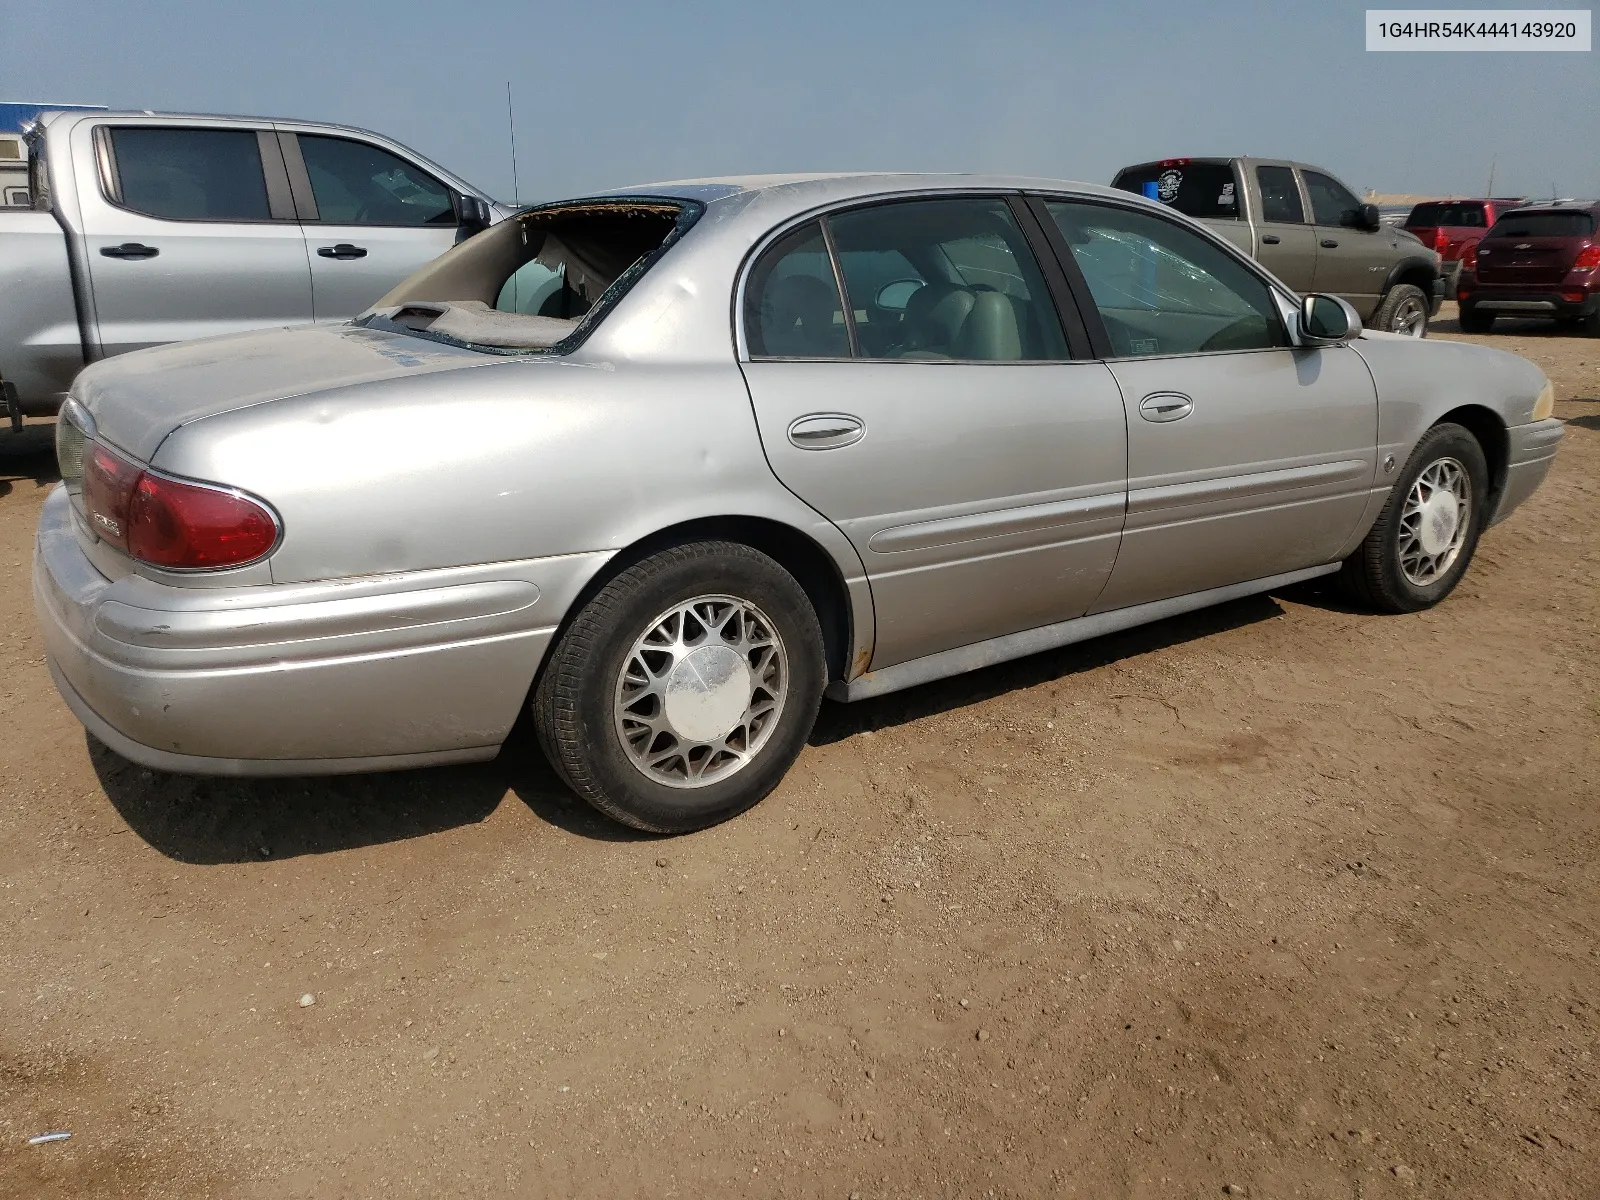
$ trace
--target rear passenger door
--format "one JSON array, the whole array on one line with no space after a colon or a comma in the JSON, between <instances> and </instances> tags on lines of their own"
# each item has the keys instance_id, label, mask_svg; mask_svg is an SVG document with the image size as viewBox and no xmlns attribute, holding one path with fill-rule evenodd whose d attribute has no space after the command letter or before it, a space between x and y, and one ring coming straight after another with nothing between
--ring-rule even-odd
<instances>
[{"instance_id":1,"label":"rear passenger door","mask_svg":"<svg viewBox=\"0 0 1600 1200\"><path fill-rule=\"evenodd\" d=\"M280 136L309 252L314 315L319 323L344 321L367 309L394 286L456 243L459 226L451 189L427 171L384 148L353 137L283 132Z\"/></svg>"},{"instance_id":2,"label":"rear passenger door","mask_svg":"<svg viewBox=\"0 0 1600 1200\"><path fill-rule=\"evenodd\" d=\"M84 167L79 194L100 352L110 355L180 340L311 320L311 282L304 240L295 218L283 162L272 132L230 125L151 125L106 123L80 126L74 133L74 158Z\"/></svg>"},{"instance_id":3,"label":"rear passenger door","mask_svg":"<svg viewBox=\"0 0 1600 1200\"><path fill-rule=\"evenodd\" d=\"M1255 258L1289 287L1303 294L1313 290L1318 253L1317 236L1307 220L1298 182L1291 166L1262 164L1254 168L1261 209L1257 220Z\"/></svg>"},{"instance_id":4,"label":"rear passenger door","mask_svg":"<svg viewBox=\"0 0 1600 1200\"><path fill-rule=\"evenodd\" d=\"M866 568L876 613L875 669L1081 615L1104 587L1118 548L1124 507L1126 431L1117 384L1103 363L1072 360L1053 295L1026 230L1033 218L1003 195L911 199L836 212L787 232L762 253L743 282L742 363L765 451L776 477L849 536Z\"/></svg>"}]
</instances>

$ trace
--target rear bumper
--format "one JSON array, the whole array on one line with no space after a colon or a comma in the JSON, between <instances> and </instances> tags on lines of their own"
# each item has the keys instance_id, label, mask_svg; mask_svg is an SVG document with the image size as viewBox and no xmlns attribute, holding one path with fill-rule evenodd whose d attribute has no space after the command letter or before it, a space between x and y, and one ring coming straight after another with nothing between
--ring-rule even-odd
<instances>
[{"instance_id":1,"label":"rear bumper","mask_svg":"<svg viewBox=\"0 0 1600 1200\"><path fill-rule=\"evenodd\" d=\"M1478 284L1472 288L1462 302L1463 306L1478 312L1503 316L1538 317L1562 319L1588 316L1600 310L1600 292L1585 292L1583 301L1575 302L1564 298L1561 293L1577 289L1546 286L1530 287L1498 286Z\"/></svg>"},{"instance_id":2,"label":"rear bumper","mask_svg":"<svg viewBox=\"0 0 1600 1200\"><path fill-rule=\"evenodd\" d=\"M66 703L93 734L128 758L158 769L203 774L252 775L317 774L388 769L493 757L517 717L564 605L593 566L590 555L313 584L207 588L169 587L133 575L113 582L98 572L80 547L67 494L59 487L44 505L32 563L35 607L53 676Z\"/></svg>"},{"instance_id":3,"label":"rear bumper","mask_svg":"<svg viewBox=\"0 0 1600 1200\"><path fill-rule=\"evenodd\" d=\"M1552 418L1508 429L1509 450L1507 477L1490 524L1499 523L1533 494L1548 474L1564 432L1563 421Z\"/></svg>"}]
</instances>

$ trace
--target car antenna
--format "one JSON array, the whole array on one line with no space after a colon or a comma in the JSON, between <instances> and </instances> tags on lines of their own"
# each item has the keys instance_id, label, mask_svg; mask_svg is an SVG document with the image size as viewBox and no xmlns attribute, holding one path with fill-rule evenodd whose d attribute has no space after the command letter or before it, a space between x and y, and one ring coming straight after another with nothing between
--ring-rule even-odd
<instances>
[{"instance_id":1,"label":"car antenna","mask_svg":"<svg viewBox=\"0 0 1600 1200\"><path fill-rule=\"evenodd\" d=\"M513 178L514 204L520 205L520 192L518 180L514 119L512 100L512 85L508 79L507 84L507 98L508 122L510 137L511 162Z\"/></svg>"},{"instance_id":2,"label":"car antenna","mask_svg":"<svg viewBox=\"0 0 1600 1200\"><path fill-rule=\"evenodd\" d=\"M1494 197L1494 182L1495 170L1497 163L1497 155L1492 157L1488 180L1488 186L1485 193L1486 197Z\"/></svg>"}]
</instances>

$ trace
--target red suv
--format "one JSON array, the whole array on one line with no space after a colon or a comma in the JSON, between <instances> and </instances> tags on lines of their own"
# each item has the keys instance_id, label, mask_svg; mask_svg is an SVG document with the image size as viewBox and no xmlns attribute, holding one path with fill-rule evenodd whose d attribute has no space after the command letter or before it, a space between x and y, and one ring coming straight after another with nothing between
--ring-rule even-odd
<instances>
[{"instance_id":1,"label":"red suv","mask_svg":"<svg viewBox=\"0 0 1600 1200\"><path fill-rule=\"evenodd\" d=\"M1600 202L1566 202L1531 206L1505 213L1464 260L1457 292L1462 330L1475 333L1489 332L1496 316L1551 317L1561 324L1600 337Z\"/></svg>"},{"instance_id":2,"label":"red suv","mask_svg":"<svg viewBox=\"0 0 1600 1200\"><path fill-rule=\"evenodd\" d=\"M1502 213L1526 205L1526 198L1479 198L1417 203L1404 221L1403 227L1440 255L1442 273L1452 288L1455 282L1462 258L1490 229Z\"/></svg>"}]
</instances>

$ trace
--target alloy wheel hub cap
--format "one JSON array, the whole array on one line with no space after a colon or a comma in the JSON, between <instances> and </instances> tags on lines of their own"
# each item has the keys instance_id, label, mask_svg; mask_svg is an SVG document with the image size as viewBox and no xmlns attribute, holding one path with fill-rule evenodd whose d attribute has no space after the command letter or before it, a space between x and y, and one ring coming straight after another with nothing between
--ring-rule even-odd
<instances>
[{"instance_id":1,"label":"alloy wheel hub cap","mask_svg":"<svg viewBox=\"0 0 1600 1200\"><path fill-rule=\"evenodd\" d=\"M1414 586L1425 587L1433 585L1447 574L1458 560L1466 542L1472 508L1472 495L1469 477L1464 466L1457 459L1445 457L1432 462L1417 476L1408 492L1401 511L1397 543L1399 566L1406 577Z\"/></svg>"},{"instance_id":2,"label":"alloy wheel hub cap","mask_svg":"<svg viewBox=\"0 0 1600 1200\"><path fill-rule=\"evenodd\" d=\"M665 685L664 710L671 729L687 740L706 743L724 738L733 730L745 712L750 699L752 682L749 666L735 650L726 645L707 645L694 650L679 661L670 673Z\"/></svg>"},{"instance_id":3,"label":"alloy wheel hub cap","mask_svg":"<svg viewBox=\"0 0 1600 1200\"><path fill-rule=\"evenodd\" d=\"M623 750L633 766L650 779L673 788L700 788L727 778L753 761L774 733L788 697L789 667L786 648L771 620L753 602L731 595L704 595L674 605L647 624L623 662L613 699L613 722Z\"/></svg>"},{"instance_id":4,"label":"alloy wheel hub cap","mask_svg":"<svg viewBox=\"0 0 1600 1200\"><path fill-rule=\"evenodd\" d=\"M1456 497L1452 492L1440 491L1435 493L1421 505L1418 539L1424 552L1429 555L1439 555L1448 550L1454 541L1459 523L1459 505Z\"/></svg>"}]
</instances>

